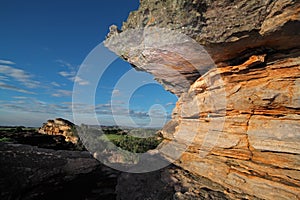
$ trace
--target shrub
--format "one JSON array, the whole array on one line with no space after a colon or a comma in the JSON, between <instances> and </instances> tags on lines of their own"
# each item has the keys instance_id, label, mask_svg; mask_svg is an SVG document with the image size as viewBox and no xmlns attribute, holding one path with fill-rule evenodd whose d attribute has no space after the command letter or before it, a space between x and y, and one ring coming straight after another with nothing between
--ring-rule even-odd
<instances>
[{"instance_id":1,"label":"shrub","mask_svg":"<svg viewBox=\"0 0 300 200\"><path fill-rule=\"evenodd\" d=\"M161 141L162 140L158 140L156 137L140 138L135 137L126 135L127 136L116 135L118 136L114 135L107 134L108 139L117 146L125 150L135 153L143 153L151 149L155 149Z\"/></svg>"},{"instance_id":2,"label":"shrub","mask_svg":"<svg viewBox=\"0 0 300 200\"><path fill-rule=\"evenodd\" d=\"M0 137L0 142L11 142L12 140L12 139L5 137L1 138Z\"/></svg>"}]
</instances>

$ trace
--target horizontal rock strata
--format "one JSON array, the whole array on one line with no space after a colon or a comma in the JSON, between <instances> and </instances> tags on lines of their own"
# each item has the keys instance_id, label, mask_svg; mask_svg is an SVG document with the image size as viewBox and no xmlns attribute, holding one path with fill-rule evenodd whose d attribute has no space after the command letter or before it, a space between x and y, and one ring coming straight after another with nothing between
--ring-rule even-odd
<instances>
[{"instance_id":1,"label":"horizontal rock strata","mask_svg":"<svg viewBox=\"0 0 300 200\"><path fill-rule=\"evenodd\" d=\"M300 56L300 2L291 0L266 1L258 0L244 0L236 1L220 0L216 1L204 0L186 1L182 0L170 1L147 0L141 2L140 8L130 14L127 21L123 24L122 31L111 33L106 41L108 47L129 62L136 68L150 73L170 91L179 97L171 120L162 131L165 139L159 150L166 158L172 161L177 160L175 164L200 177L210 180L223 188L222 192L232 199L299 199L300 195ZM138 28L146 28L139 30L143 33L127 31ZM171 30L183 33L173 37ZM159 37L154 35L157 28L165 28L159 31ZM206 187L214 190L211 182ZM136 34L136 40L132 40L132 33ZM167 147L171 142L172 148ZM186 36L194 40L187 40ZM179 158L175 155L180 154Z\"/></svg>"},{"instance_id":2,"label":"horizontal rock strata","mask_svg":"<svg viewBox=\"0 0 300 200\"><path fill-rule=\"evenodd\" d=\"M75 125L67 120L60 118L58 118L54 120L49 120L45 123L43 125L41 128L39 128L38 132L42 134L55 135L60 135L64 136L66 141L69 142L73 142L71 143L77 144L79 139L78 135L76 134L76 130Z\"/></svg>"}]
</instances>

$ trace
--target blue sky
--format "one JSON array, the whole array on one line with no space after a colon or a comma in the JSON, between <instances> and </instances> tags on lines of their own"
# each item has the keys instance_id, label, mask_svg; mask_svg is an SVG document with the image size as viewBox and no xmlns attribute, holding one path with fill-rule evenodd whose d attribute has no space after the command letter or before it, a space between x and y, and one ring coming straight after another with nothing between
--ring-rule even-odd
<instances>
[{"instance_id":1,"label":"blue sky","mask_svg":"<svg viewBox=\"0 0 300 200\"><path fill-rule=\"evenodd\" d=\"M139 4L138 0L77 0L67 1L49 0L41 1L29 0L25 1L15 0L1 0L0 15L0 96L0 125L11 125L40 126L48 119L61 117L74 121L71 107L75 105L80 109L79 116L81 122L95 124L89 120L89 111L94 111L100 124L111 125L117 123L123 125L131 125L128 121L128 114L136 126L161 126L166 117L170 116L177 98L162 88L159 84L148 81L149 84L141 84L139 80L149 80L154 78L149 75L141 72L132 72L131 66L120 59L115 60L112 64L108 66L97 85L93 101L75 102L72 98L74 83L80 86L88 87L94 84L92 80L87 77L83 78L77 75L78 70L89 53L105 39L110 25L115 24L120 28L130 12L137 9ZM133 79L131 83L140 86L129 96L126 87L118 86L118 81L129 73L140 76ZM115 119L112 115L112 103L114 111Z\"/></svg>"}]
</instances>

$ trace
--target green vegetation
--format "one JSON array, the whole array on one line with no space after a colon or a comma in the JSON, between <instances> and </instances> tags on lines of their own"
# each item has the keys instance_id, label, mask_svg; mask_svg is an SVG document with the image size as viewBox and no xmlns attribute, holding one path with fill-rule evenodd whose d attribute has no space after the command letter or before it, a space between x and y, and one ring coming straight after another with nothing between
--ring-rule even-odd
<instances>
[{"instance_id":1,"label":"green vegetation","mask_svg":"<svg viewBox=\"0 0 300 200\"><path fill-rule=\"evenodd\" d=\"M157 137L156 133L157 129L128 128L110 127L101 127L101 129L93 128L89 127L85 125L80 125L82 126L78 127L82 137L86 139L84 140L89 142L85 145L92 150L94 149L98 151L112 150L116 150L116 146L117 147L127 151L134 153L142 153L146 152L151 149L155 149L159 145L162 140Z\"/></svg>"},{"instance_id":2,"label":"green vegetation","mask_svg":"<svg viewBox=\"0 0 300 200\"><path fill-rule=\"evenodd\" d=\"M161 141L162 140L159 140L155 137L154 136L146 138L140 138L126 135L106 134L105 135L112 143L121 148L124 150L126 150L135 153L143 153L151 149L155 149ZM104 136L103 134L102 139Z\"/></svg>"},{"instance_id":3,"label":"green vegetation","mask_svg":"<svg viewBox=\"0 0 300 200\"><path fill-rule=\"evenodd\" d=\"M11 142L12 140L12 139L5 137L1 138L0 137L0 142Z\"/></svg>"},{"instance_id":4,"label":"green vegetation","mask_svg":"<svg viewBox=\"0 0 300 200\"><path fill-rule=\"evenodd\" d=\"M30 131L34 131L38 130L38 128L32 127L16 126L0 126L0 131L15 132Z\"/></svg>"},{"instance_id":5,"label":"green vegetation","mask_svg":"<svg viewBox=\"0 0 300 200\"><path fill-rule=\"evenodd\" d=\"M77 125L72 125L71 128L70 132L72 132L70 134L74 136L75 136L79 137L78 132L76 126Z\"/></svg>"}]
</instances>

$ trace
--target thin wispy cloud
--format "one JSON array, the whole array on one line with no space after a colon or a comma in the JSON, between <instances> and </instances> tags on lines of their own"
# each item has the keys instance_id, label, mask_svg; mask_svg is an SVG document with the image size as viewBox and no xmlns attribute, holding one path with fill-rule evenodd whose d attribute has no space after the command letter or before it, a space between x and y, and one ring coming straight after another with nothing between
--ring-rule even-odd
<instances>
[{"instance_id":1,"label":"thin wispy cloud","mask_svg":"<svg viewBox=\"0 0 300 200\"><path fill-rule=\"evenodd\" d=\"M58 74L64 77L73 82L83 86L85 85L89 85L89 81L85 80L78 76L76 76L76 67L73 66L69 63L65 61L61 60L57 60L56 62L57 62L61 65L59 66L65 67L69 70L67 71L60 71Z\"/></svg>"},{"instance_id":2,"label":"thin wispy cloud","mask_svg":"<svg viewBox=\"0 0 300 200\"><path fill-rule=\"evenodd\" d=\"M52 96L57 97L64 97L71 96L72 95L72 91L66 90L56 90L58 91L54 91L56 92L52 94Z\"/></svg>"},{"instance_id":3,"label":"thin wispy cloud","mask_svg":"<svg viewBox=\"0 0 300 200\"><path fill-rule=\"evenodd\" d=\"M18 99L28 99L28 97L24 96L14 96L11 98Z\"/></svg>"},{"instance_id":4,"label":"thin wispy cloud","mask_svg":"<svg viewBox=\"0 0 300 200\"><path fill-rule=\"evenodd\" d=\"M36 93L26 90L23 89L15 86L6 84L2 82L0 82L0 88L3 89L15 91L27 94L36 94Z\"/></svg>"},{"instance_id":5,"label":"thin wispy cloud","mask_svg":"<svg viewBox=\"0 0 300 200\"><path fill-rule=\"evenodd\" d=\"M3 81L8 81L8 77L4 76L1 76L0 74L0 80Z\"/></svg>"},{"instance_id":6,"label":"thin wispy cloud","mask_svg":"<svg viewBox=\"0 0 300 200\"><path fill-rule=\"evenodd\" d=\"M14 65L15 63L9 60L1 60L0 58L0 64L5 65Z\"/></svg>"},{"instance_id":7,"label":"thin wispy cloud","mask_svg":"<svg viewBox=\"0 0 300 200\"><path fill-rule=\"evenodd\" d=\"M14 101L12 101L6 102L2 104L2 108L3 108L7 110L24 112L31 113L39 113L56 114L60 113L60 110L59 109L55 109L55 106L52 104L48 104L44 102L34 98L28 98L24 99L18 99ZM70 110L66 110L64 111L68 111Z\"/></svg>"},{"instance_id":8,"label":"thin wispy cloud","mask_svg":"<svg viewBox=\"0 0 300 200\"><path fill-rule=\"evenodd\" d=\"M75 71L68 72L66 71L63 71L59 72L59 75L64 76L62 77L73 78L74 77L76 73L75 72Z\"/></svg>"},{"instance_id":9,"label":"thin wispy cloud","mask_svg":"<svg viewBox=\"0 0 300 200\"><path fill-rule=\"evenodd\" d=\"M176 105L175 104L174 102L169 102L168 103L167 102L165 106L167 107Z\"/></svg>"},{"instance_id":10,"label":"thin wispy cloud","mask_svg":"<svg viewBox=\"0 0 300 200\"><path fill-rule=\"evenodd\" d=\"M112 95L115 96L119 96L121 94L120 91L121 90L115 89L112 91Z\"/></svg>"},{"instance_id":11,"label":"thin wispy cloud","mask_svg":"<svg viewBox=\"0 0 300 200\"><path fill-rule=\"evenodd\" d=\"M89 85L89 81L85 80L78 76L76 76L75 72L70 72L63 71L59 72L59 74L60 75L75 83L78 83L80 85Z\"/></svg>"},{"instance_id":12,"label":"thin wispy cloud","mask_svg":"<svg viewBox=\"0 0 300 200\"><path fill-rule=\"evenodd\" d=\"M51 82L51 86L52 85L56 87L61 87L61 85L59 83L55 82Z\"/></svg>"},{"instance_id":13,"label":"thin wispy cloud","mask_svg":"<svg viewBox=\"0 0 300 200\"><path fill-rule=\"evenodd\" d=\"M60 64L61 67L65 67L74 69L72 65L71 63L70 65L70 63L60 59L56 60L56 62Z\"/></svg>"},{"instance_id":14,"label":"thin wispy cloud","mask_svg":"<svg viewBox=\"0 0 300 200\"><path fill-rule=\"evenodd\" d=\"M128 107L120 105L112 105L108 103L103 104L91 105L80 103L65 102L64 104L70 106L70 109L73 105L73 111L79 114L89 114L93 115L95 113L99 116L107 115L111 116L115 115L116 116L122 116L127 117L138 118L142 119L149 118L149 116L148 112L141 111L130 109Z\"/></svg>"},{"instance_id":15,"label":"thin wispy cloud","mask_svg":"<svg viewBox=\"0 0 300 200\"><path fill-rule=\"evenodd\" d=\"M72 78L69 80L73 80L72 81L79 84L80 85L89 85L89 81L83 79L78 76Z\"/></svg>"},{"instance_id":16,"label":"thin wispy cloud","mask_svg":"<svg viewBox=\"0 0 300 200\"><path fill-rule=\"evenodd\" d=\"M23 85L27 87L28 88L36 88L39 86L40 82L33 80L32 79L33 76L21 69L20 69L5 65L0 65L0 74L4 74L1 76L4 77L11 78L19 82Z\"/></svg>"}]
</instances>

